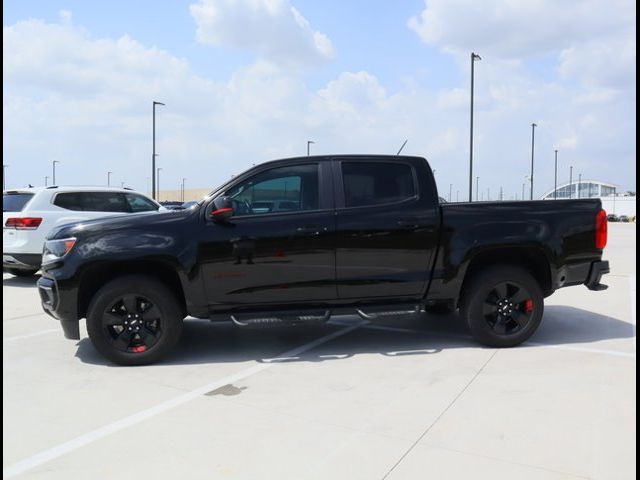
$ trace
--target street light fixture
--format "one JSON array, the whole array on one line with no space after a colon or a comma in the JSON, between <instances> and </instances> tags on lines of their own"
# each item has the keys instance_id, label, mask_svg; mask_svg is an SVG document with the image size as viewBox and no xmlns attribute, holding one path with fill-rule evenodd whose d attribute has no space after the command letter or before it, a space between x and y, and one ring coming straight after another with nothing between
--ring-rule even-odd
<instances>
[{"instance_id":1,"label":"street light fixture","mask_svg":"<svg viewBox=\"0 0 640 480\"><path fill-rule=\"evenodd\" d=\"M49 176L45 176L44 178L45 182L45 186L48 186L48 180Z\"/></svg>"},{"instance_id":2,"label":"street light fixture","mask_svg":"<svg viewBox=\"0 0 640 480\"><path fill-rule=\"evenodd\" d=\"M449 202L451 202L452 198L452 188L453 184L450 184L449 193Z\"/></svg>"},{"instance_id":3,"label":"street light fixture","mask_svg":"<svg viewBox=\"0 0 640 480\"><path fill-rule=\"evenodd\" d=\"M307 143L307 156L311 155L310 154L310 146L311 144L315 144L315 142L311 140L308 140Z\"/></svg>"},{"instance_id":4,"label":"street light fixture","mask_svg":"<svg viewBox=\"0 0 640 480\"><path fill-rule=\"evenodd\" d=\"M107 185L109 188L110 184L110 177L112 173L113 172L109 171L107 172L108 180Z\"/></svg>"},{"instance_id":5,"label":"street light fixture","mask_svg":"<svg viewBox=\"0 0 640 480\"><path fill-rule=\"evenodd\" d=\"M55 185L56 185L56 164L60 163L60 161L54 160L53 159L52 166L53 173L52 176L52 184Z\"/></svg>"},{"instance_id":6,"label":"street light fixture","mask_svg":"<svg viewBox=\"0 0 640 480\"><path fill-rule=\"evenodd\" d=\"M156 105L164 106L165 104L157 101L153 101L153 134L153 143L152 166L152 198L156 200L156 187L155 189L156 181L156 169L155 165L156 155L155 151L156 149L155 142L156 122L155 124L156 112Z\"/></svg>"},{"instance_id":7,"label":"street light fixture","mask_svg":"<svg viewBox=\"0 0 640 480\"><path fill-rule=\"evenodd\" d=\"M472 190L473 168L473 124L474 102L474 65L476 60L481 60L480 56L473 52L471 52L471 74L470 97L470 141L469 164L469 202L473 201L472 200Z\"/></svg>"},{"instance_id":8,"label":"street light fixture","mask_svg":"<svg viewBox=\"0 0 640 480\"><path fill-rule=\"evenodd\" d=\"M530 200L533 200L533 194L534 164L534 147L535 131L535 127L538 125L534 123L531 124L532 130L532 134L531 157L531 162L530 185Z\"/></svg>"}]
</instances>

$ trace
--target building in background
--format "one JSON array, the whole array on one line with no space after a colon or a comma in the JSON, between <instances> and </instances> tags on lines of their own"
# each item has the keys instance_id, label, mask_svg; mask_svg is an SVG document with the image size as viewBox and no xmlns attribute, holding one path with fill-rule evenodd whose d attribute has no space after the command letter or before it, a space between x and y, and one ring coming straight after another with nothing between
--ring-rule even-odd
<instances>
[{"instance_id":1,"label":"building in background","mask_svg":"<svg viewBox=\"0 0 640 480\"><path fill-rule=\"evenodd\" d=\"M557 196L557 199L599 198L602 202L603 208L610 214L636 216L636 197L628 193L620 192L620 186L605 182L594 180L583 180L581 181L567 182L558 186L557 190L552 190L544 194L540 199L547 200L554 200Z\"/></svg>"}]
</instances>

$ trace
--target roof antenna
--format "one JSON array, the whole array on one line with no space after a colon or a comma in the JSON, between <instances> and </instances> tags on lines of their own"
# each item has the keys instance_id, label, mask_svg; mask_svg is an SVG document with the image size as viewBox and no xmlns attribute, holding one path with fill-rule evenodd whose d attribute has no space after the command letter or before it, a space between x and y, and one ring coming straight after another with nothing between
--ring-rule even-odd
<instances>
[{"instance_id":1,"label":"roof antenna","mask_svg":"<svg viewBox=\"0 0 640 480\"><path fill-rule=\"evenodd\" d=\"M405 140L404 142L398 151L396 155L400 155L401 152L405 146L408 140Z\"/></svg>"}]
</instances>

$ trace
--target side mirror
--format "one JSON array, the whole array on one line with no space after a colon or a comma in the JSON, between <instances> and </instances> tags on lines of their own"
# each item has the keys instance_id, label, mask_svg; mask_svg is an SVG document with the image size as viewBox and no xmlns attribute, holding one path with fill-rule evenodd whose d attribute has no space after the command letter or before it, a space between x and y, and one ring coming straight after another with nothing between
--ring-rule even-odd
<instances>
[{"instance_id":1,"label":"side mirror","mask_svg":"<svg viewBox=\"0 0 640 480\"><path fill-rule=\"evenodd\" d=\"M212 204L212 210L210 214L211 219L216 222L225 222L231 218L234 214L234 210L232 204L231 198L226 196L222 196L215 199Z\"/></svg>"}]
</instances>

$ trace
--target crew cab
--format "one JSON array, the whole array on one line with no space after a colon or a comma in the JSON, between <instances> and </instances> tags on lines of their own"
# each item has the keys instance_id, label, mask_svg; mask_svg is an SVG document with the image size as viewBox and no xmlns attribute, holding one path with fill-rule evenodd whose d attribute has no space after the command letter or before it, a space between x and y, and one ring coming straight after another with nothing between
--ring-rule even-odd
<instances>
[{"instance_id":1,"label":"crew cab","mask_svg":"<svg viewBox=\"0 0 640 480\"><path fill-rule=\"evenodd\" d=\"M423 157L364 155L337 155L277 160L254 167L213 191L195 207L162 215L132 216L86 221L53 229L45 243L39 289L44 310L59 319L66 338L79 339L79 320L85 317L89 336L96 350L115 363L130 365L158 362L178 342L185 316L231 321L239 327L326 322L334 313L352 313L373 321L382 316L459 311L476 340L492 347L514 347L531 337L543 318L544 299L559 288L581 284L594 291L606 288L599 280L610 268L602 256L607 239L607 216L598 199L455 203L440 203L431 167Z\"/></svg>"}]
</instances>

